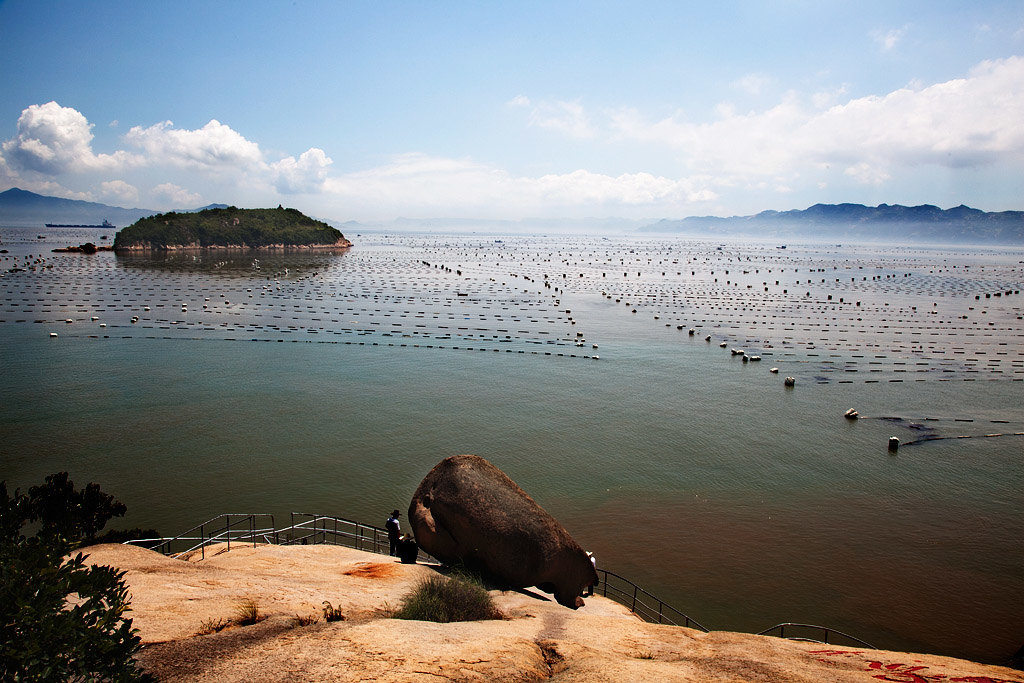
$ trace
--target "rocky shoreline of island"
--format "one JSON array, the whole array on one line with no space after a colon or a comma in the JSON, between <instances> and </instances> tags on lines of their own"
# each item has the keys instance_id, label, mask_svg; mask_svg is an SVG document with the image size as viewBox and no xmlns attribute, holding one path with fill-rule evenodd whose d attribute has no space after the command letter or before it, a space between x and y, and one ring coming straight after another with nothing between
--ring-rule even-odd
<instances>
[{"instance_id":1,"label":"rocky shoreline of island","mask_svg":"<svg viewBox=\"0 0 1024 683\"><path fill-rule=\"evenodd\" d=\"M255 246L243 244L202 244L195 242L184 244L164 244L149 242L144 242L103 248L99 250L122 252L160 251L204 251L208 250L227 251L327 251L348 249L353 246L351 241L341 237L337 242L326 244L294 244L284 243L264 244ZM70 248L67 250L75 250L78 248Z\"/></svg>"}]
</instances>

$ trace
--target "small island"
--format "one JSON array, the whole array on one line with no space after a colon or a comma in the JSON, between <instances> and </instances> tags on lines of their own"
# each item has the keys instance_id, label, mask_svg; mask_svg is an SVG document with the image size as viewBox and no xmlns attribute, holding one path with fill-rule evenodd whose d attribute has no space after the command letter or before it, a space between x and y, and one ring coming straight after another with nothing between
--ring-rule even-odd
<instances>
[{"instance_id":1,"label":"small island","mask_svg":"<svg viewBox=\"0 0 1024 683\"><path fill-rule=\"evenodd\" d=\"M194 249L342 249L350 247L351 243L341 232L325 223L311 218L295 209L279 207L275 209L241 209L233 207L214 208L193 212L170 212L143 218L116 233L113 247L115 251L156 251Z\"/></svg>"}]
</instances>

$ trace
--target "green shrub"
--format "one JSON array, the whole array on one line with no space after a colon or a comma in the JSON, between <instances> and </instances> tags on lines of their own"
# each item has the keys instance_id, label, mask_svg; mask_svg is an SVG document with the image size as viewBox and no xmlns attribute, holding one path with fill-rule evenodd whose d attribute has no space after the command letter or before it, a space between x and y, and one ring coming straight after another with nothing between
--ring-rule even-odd
<instances>
[{"instance_id":1,"label":"green shrub","mask_svg":"<svg viewBox=\"0 0 1024 683\"><path fill-rule=\"evenodd\" d=\"M27 495L17 490L9 496L5 482L0 482L0 681L79 681L92 680L147 681L153 679L139 669L133 657L140 647L140 639L125 614L129 609L129 595L123 572L107 566L86 566L84 554L69 555L73 549L94 538L110 517L123 515L126 507L91 484L77 491L65 472L48 476L44 485L31 487ZM29 538L21 532L27 524L37 532Z\"/></svg>"},{"instance_id":2,"label":"green shrub","mask_svg":"<svg viewBox=\"0 0 1024 683\"><path fill-rule=\"evenodd\" d=\"M492 619L501 619L503 615L494 604L490 595L481 584L466 578L448 578L441 576L432 576L422 580L415 590L404 598L400 606L393 614L394 618L445 623L459 621L470 621Z\"/></svg>"}]
</instances>

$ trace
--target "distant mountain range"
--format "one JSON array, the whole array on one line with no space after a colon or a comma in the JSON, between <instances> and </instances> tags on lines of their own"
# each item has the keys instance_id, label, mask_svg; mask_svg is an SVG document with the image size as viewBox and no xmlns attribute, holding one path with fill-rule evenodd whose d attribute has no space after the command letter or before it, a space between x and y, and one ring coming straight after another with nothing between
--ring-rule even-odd
<instances>
[{"instance_id":1,"label":"distant mountain range","mask_svg":"<svg viewBox=\"0 0 1024 683\"><path fill-rule=\"evenodd\" d=\"M16 227L42 227L45 223L66 224L100 224L104 220L108 220L117 227L123 227L131 224L142 218L162 213L154 210L135 208L127 209L94 202L68 199L42 195L15 188L0 193L0 225ZM226 204L212 204L198 209L182 209L178 212L192 212L210 208L227 208Z\"/></svg>"},{"instance_id":2,"label":"distant mountain range","mask_svg":"<svg viewBox=\"0 0 1024 683\"><path fill-rule=\"evenodd\" d=\"M705 236L755 236L779 239L819 238L845 240L886 241L922 243L1024 244L1024 211L985 212L962 205L945 210L933 205L909 206L881 204L876 207L845 203L841 204L816 204L805 210L765 211L749 216L717 217L712 216L690 217L679 220L664 219L640 229L647 232L684 233Z\"/></svg>"},{"instance_id":3,"label":"distant mountain range","mask_svg":"<svg viewBox=\"0 0 1024 683\"><path fill-rule=\"evenodd\" d=\"M872 207L859 204L816 204L804 210L764 211L754 215L725 217L697 216L674 220L666 219L638 228L640 232L671 233L707 237L757 237L782 241L805 239L823 239L839 241L885 241L911 243L1024 244L1024 211L985 212L962 205L944 210L932 205L908 206L882 204ZM0 225L19 227L41 227L46 223L100 224L104 219L121 228L161 212L138 208L127 209L98 203L46 196L15 188L0 193ZM638 223L621 219L497 221L461 219L398 219L389 223L371 226L350 221L346 223L324 220L330 225L351 231L364 229L427 230L444 228L515 232L522 230L583 233L587 232L630 231ZM181 213L199 211L210 208L229 208L224 204L211 204L197 209L178 209Z\"/></svg>"}]
</instances>

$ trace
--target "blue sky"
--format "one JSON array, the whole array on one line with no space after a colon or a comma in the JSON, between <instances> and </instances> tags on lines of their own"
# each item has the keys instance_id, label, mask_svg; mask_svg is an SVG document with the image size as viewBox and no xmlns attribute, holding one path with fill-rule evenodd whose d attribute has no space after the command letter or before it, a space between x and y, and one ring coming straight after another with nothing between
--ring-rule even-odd
<instances>
[{"instance_id":1,"label":"blue sky","mask_svg":"<svg viewBox=\"0 0 1024 683\"><path fill-rule=\"evenodd\" d=\"M991 210L1024 208L1024 2L845 2L811 1L683 3L521 2L48 2L44 0L0 0L0 190L12 187L123 206L168 209L222 202L243 206L287 205L330 220L386 221L397 217L526 218L622 217L631 219L738 214L839 202L959 205Z\"/></svg>"}]
</instances>

